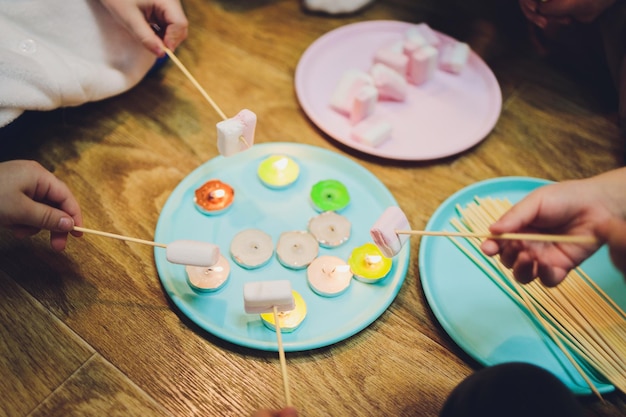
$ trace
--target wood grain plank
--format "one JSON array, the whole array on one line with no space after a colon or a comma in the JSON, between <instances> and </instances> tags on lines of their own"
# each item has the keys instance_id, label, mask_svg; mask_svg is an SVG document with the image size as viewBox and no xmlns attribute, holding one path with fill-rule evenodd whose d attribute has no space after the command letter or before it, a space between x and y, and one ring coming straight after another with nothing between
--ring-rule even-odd
<instances>
[{"instance_id":1,"label":"wood grain plank","mask_svg":"<svg viewBox=\"0 0 626 417\"><path fill-rule=\"evenodd\" d=\"M128 416L172 416L135 385L123 374L100 356L96 354L92 357L34 410L30 413L28 417L48 416Z\"/></svg>"},{"instance_id":2,"label":"wood grain plank","mask_svg":"<svg viewBox=\"0 0 626 417\"><path fill-rule=\"evenodd\" d=\"M532 51L516 4L509 4L505 21L489 7L506 7L496 0L467 5L457 1L380 0L358 15L331 17L303 13L298 1L246 2L188 0L184 3L190 20L190 36L175 53L229 116L246 107L258 114L257 142L294 141L333 150L365 166L389 188L415 228L423 228L438 206L453 193L479 180L510 175L532 176L558 180L592 175L621 165L625 147L615 124L615 106L593 83L550 63ZM151 247L90 236L72 240L64 254L49 251L45 233L24 242L0 233L0 261L1 269L101 355L61 387L61 375L45 389L61 388L36 410L36 414L96 414L105 409L150 415L245 416L260 407L279 407L283 396L277 355L233 346L198 328L173 307L159 283ZM504 107L496 126L483 142L461 154L435 161L411 162L384 161L355 151L328 138L304 116L294 92L293 78L298 59L311 42L328 31L347 23L375 19L397 19L416 22L427 21L435 28L471 43L492 67L501 87ZM19 142L0 148L1 158L36 158L69 184L80 200L87 227L150 240L168 194L194 168L217 155L215 124L221 120L176 67L169 62L126 94L100 102L38 115ZM406 415L435 416L449 391L479 366L451 341L433 316L421 290L418 263L419 239L414 239L411 250L412 261L404 284L392 306L367 329L332 347L287 355L294 404L306 415ZM626 404L618 394L603 403L587 398L584 403L591 416L614 417L626 414ZM0 320L7 332L13 328L14 314L8 311ZM9 393L10 402L18 403L24 387ZM85 380L96 388L92 396L80 386ZM47 326L45 320L36 319L38 328ZM16 360L27 361L15 350Z\"/></svg>"},{"instance_id":3,"label":"wood grain plank","mask_svg":"<svg viewBox=\"0 0 626 417\"><path fill-rule=\"evenodd\" d=\"M43 308L41 304L20 287L2 271L0 271L0 390L2 397L0 404L0 416L25 416L71 375L93 354L93 350L80 338L55 317Z\"/></svg>"}]
</instances>

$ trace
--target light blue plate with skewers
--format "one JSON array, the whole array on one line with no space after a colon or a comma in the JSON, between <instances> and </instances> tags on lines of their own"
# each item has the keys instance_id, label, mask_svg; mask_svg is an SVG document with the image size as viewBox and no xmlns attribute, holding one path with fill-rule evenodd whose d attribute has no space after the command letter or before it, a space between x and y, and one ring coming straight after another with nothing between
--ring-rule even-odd
<instances>
[{"instance_id":1,"label":"light blue plate with skewers","mask_svg":"<svg viewBox=\"0 0 626 417\"><path fill-rule=\"evenodd\" d=\"M483 365L487 366L516 361L532 363L550 371L569 387L572 392L578 395L592 395L592 390L574 367L549 337L535 326L531 318L506 294L470 259L447 238L435 237L423 237L420 244L419 257L420 278L426 298L434 314L444 329L463 350ZM449 197L435 212L426 226L426 230L454 230L450 224L450 219L459 217L455 206L465 206L477 197L506 198L514 204L533 190L551 182L541 179L522 177L504 177L479 182L463 189ZM621 274L612 264L605 246L582 264L582 268L622 309L626 309L626 284ZM615 388L602 377L587 367L587 374L600 393L612 392Z\"/></svg>"}]
</instances>

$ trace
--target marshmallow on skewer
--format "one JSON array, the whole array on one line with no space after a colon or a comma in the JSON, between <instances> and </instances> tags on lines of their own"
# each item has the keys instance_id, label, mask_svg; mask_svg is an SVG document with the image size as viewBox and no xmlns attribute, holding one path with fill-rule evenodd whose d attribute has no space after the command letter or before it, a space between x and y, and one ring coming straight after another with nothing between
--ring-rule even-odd
<instances>
[{"instance_id":1,"label":"marshmallow on skewer","mask_svg":"<svg viewBox=\"0 0 626 417\"><path fill-rule=\"evenodd\" d=\"M244 308L247 313L265 313L272 312L275 306L279 312L293 310L295 307L295 302L291 288L291 284L289 280L276 280L270 281L249 282L245 284L243 289L244 301Z\"/></svg>"},{"instance_id":2,"label":"marshmallow on skewer","mask_svg":"<svg viewBox=\"0 0 626 417\"><path fill-rule=\"evenodd\" d=\"M243 109L235 116L217 123L217 142L218 150L221 155L228 157L245 150L252 146L254 143L255 129L257 121L257 117L255 113L247 109Z\"/></svg>"},{"instance_id":3,"label":"marshmallow on skewer","mask_svg":"<svg viewBox=\"0 0 626 417\"><path fill-rule=\"evenodd\" d=\"M370 230L370 234L374 242L386 257L391 258L399 253L405 243L409 239L409 235L398 235L395 230L409 230L410 226L407 218L403 211L398 206L389 206L383 213L374 224Z\"/></svg>"},{"instance_id":4,"label":"marshmallow on skewer","mask_svg":"<svg viewBox=\"0 0 626 417\"><path fill-rule=\"evenodd\" d=\"M178 264L205 267L209 267L215 265L219 259L220 253L218 246L212 243L188 240L177 240L166 245L166 258L169 262Z\"/></svg>"}]
</instances>

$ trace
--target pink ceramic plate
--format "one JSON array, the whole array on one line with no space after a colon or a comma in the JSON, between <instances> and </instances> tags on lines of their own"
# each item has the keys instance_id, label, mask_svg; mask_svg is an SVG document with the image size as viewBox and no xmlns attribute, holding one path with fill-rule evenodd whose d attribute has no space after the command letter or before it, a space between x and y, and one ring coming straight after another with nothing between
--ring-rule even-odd
<instances>
[{"instance_id":1,"label":"pink ceramic plate","mask_svg":"<svg viewBox=\"0 0 626 417\"><path fill-rule=\"evenodd\" d=\"M478 55L472 52L468 64L460 74L456 75L437 70L435 78L420 86L410 86L406 102L378 102L375 115L391 122L393 127L392 139L376 147L358 143L351 138L352 127L347 118L331 109L329 105L330 98L344 72L349 69L368 70L372 63L373 55L377 48L401 40L406 30L414 24L398 21L369 21L343 26L324 35L314 42L303 54L296 69L295 78L296 94L305 113L320 129L339 142L363 152L385 158L400 160L429 160L450 156L468 149L483 140L493 128L499 116L502 102L501 93L497 80L490 69ZM454 41L449 36L438 33L444 43Z\"/></svg>"}]
</instances>

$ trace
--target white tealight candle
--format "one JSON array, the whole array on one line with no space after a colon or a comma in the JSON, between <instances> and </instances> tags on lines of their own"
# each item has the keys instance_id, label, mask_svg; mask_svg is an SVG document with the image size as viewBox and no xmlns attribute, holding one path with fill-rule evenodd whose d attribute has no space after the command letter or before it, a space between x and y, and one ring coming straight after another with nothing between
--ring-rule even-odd
<instances>
[{"instance_id":1,"label":"white tealight candle","mask_svg":"<svg viewBox=\"0 0 626 417\"><path fill-rule=\"evenodd\" d=\"M339 246L344 243L349 239L351 232L351 223L346 217L329 210L328 212L324 212L310 219L308 225L309 232L315 236L321 246L327 248L333 248Z\"/></svg>"},{"instance_id":2,"label":"white tealight candle","mask_svg":"<svg viewBox=\"0 0 626 417\"><path fill-rule=\"evenodd\" d=\"M226 283L230 274L230 266L227 260L224 256L220 255L216 264L210 267L202 267L189 265L185 267L189 284L193 289L204 292L213 292L222 288Z\"/></svg>"},{"instance_id":3,"label":"white tealight candle","mask_svg":"<svg viewBox=\"0 0 626 417\"><path fill-rule=\"evenodd\" d=\"M307 281L312 290L319 295L327 297L334 297L343 293L349 288L353 275L348 264L343 259L333 256L325 256L316 257L307 268Z\"/></svg>"},{"instance_id":4,"label":"white tealight candle","mask_svg":"<svg viewBox=\"0 0 626 417\"><path fill-rule=\"evenodd\" d=\"M285 267L293 269L302 269L306 267L316 258L319 250L319 246L315 237L307 231L289 231L281 234L277 245L276 252L279 262Z\"/></svg>"}]
</instances>

